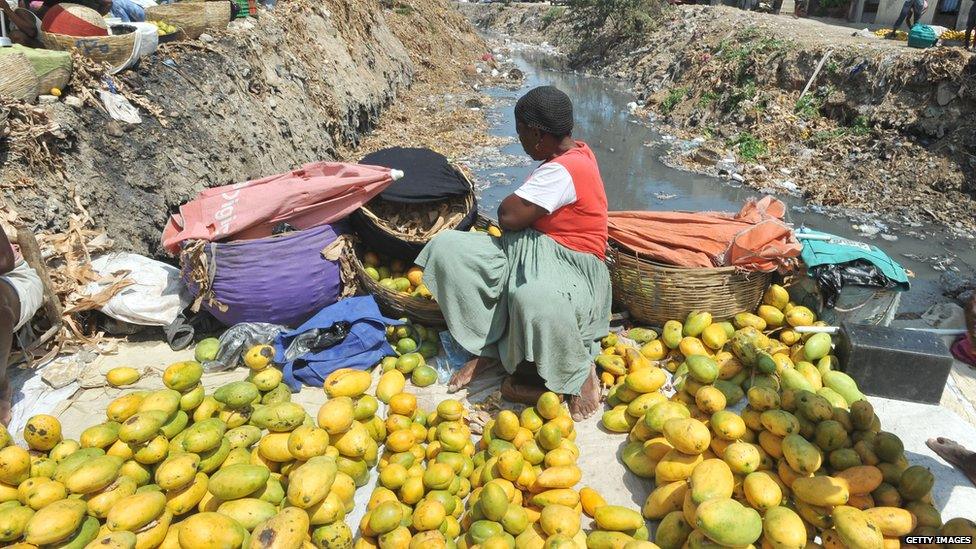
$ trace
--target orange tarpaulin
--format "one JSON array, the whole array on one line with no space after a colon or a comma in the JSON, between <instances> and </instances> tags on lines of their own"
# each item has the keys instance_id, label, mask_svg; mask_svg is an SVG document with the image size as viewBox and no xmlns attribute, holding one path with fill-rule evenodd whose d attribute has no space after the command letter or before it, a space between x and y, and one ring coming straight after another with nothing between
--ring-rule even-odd
<instances>
[{"instance_id":1,"label":"orange tarpaulin","mask_svg":"<svg viewBox=\"0 0 976 549\"><path fill-rule=\"evenodd\" d=\"M610 212L608 220L609 238L615 243L650 260L670 265L689 267L711 267L734 266L747 270L769 272L792 265L800 254L801 246L793 234L792 229L782 220L786 209L782 202L770 197L765 197L760 200L749 200L737 214L717 212L660 212L640 211Z\"/></svg>"}]
</instances>

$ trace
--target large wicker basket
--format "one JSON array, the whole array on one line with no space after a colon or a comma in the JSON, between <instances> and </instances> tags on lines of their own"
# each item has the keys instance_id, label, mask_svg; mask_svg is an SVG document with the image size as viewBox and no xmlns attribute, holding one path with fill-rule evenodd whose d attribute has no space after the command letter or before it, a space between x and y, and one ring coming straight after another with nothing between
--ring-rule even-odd
<instances>
[{"instance_id":1,"label":"large wicker basket","mask_svg":"<svg viewBox=\"0 0 976 549\"><path fill-rule=\"evenodd\" d=\"M220 31L226 29L230 21L231 15L231 6L229 0L222 0L220 1L210 1L204 2L205 14L205 26L208 31Z\"/></svg>"},{"instance_id":2,"label":"large wicker basket","mask_svg":"<svg viewBox=\"0 0 976 549\"><path fill-rule=\"evenodd\" d=\"M152 6L145 9L147 20L158 20L165 21L181 29L189 39L196 39L208 29L208 20L206 2L179 2L177 3ZM229 22L229 3L227 9L227 18Z\"/></svg>"},{"instance_id":3,"label":"large wicker basket","mask_svg":"<svg viewBox=\"0 0 976 549\"><path fill-rule=\"evenodd\" d=\"M352 267L361 290L372 294L383 312L393 318L407 317L412 321L425 326L435 326L440 327L445 325L443 314L435 301L423 298L410 296L385 288L368 276L354 246L350 244L346 248L345 253L348 262ZM484 231L493 226L497 228L497 223L479 214L476 219L474 227L480 230Z\"/></svg>"},{"instance_id":4,"label":"large wicker basket","mask_svg":"<svg viewBox=\"0 0 976 549\"><path fill-rule=\"evenodd\" d=\"M82 55L89 58L98 63L106 62L113 66L119 66L124 64L131 58L138 34L134 32L124 34L104 36L80 37L64 35L46 32L40 32L41 41L47 49L62 51L76 50Z\"/></svg>"},{"instance_id":5,"label":"large wicker basket","mask_svg":"<svg viewBox=\"0 0 976 549\"><path fill-rule=\"evenodd\" d=\"M408 318L413 322L425 326L432 326L441 327L445 325L444 317L437 303L429 299L407 295L382 286L376 281L369 277L359 257L359 251L352 245L347 245L345 252L348 263L352 266L360 289L372 295L383 313L392 318Z\"/></svg>"},{"instance_id":6,"label":"large wicker basket","mask_svg":"<svg viewBox=\"0 0 976 549\"><path fill-rule=\"evenodd\" d=\"M37 99L39 83L38 78L30 61L23 53L11 53L0 56L0 95L4 95L27 102L33 102Z\"/></svg>"},{"instance_id":7,"label":"large wicker basket","mask_svg":"<svg viewBox=\"0 0 976 549\"><path fill-rule=\"evenodd\" d=\"M771 281L772 273L753 272L743 271L734 267L708 268L684 268L665 265L641 258L629 250L622 249L611 243L607 258L614 300L628 311L635 321L659 327L669 320L684 320L689 313L695 311L709 311L717 321L724 321L743 311L753 311Z\"/></svg>"},{"instance_id":8,"label":"large wicker basket","mask_svg":"<svg viewBox=\"0 0 976 549\"><path fill-rule=\"evenodd\" d=\"M461 165L451 164L467 183L468 192L462 196L421 204L388 203L377 197L354 212L352 219L358 235L362 241L387 254L408 261L412 261L428 241L441 231L454 229L467 230L475 222L477 214L477 201L471 175ZM394 227L386 220L383 212L374 210L385 209L386 213L393 211L400 213L420 207L427 208L432 212L439 210L446 215L439 216L425 232L414 234L403 232Z\"/></svg>"}]
</instances>

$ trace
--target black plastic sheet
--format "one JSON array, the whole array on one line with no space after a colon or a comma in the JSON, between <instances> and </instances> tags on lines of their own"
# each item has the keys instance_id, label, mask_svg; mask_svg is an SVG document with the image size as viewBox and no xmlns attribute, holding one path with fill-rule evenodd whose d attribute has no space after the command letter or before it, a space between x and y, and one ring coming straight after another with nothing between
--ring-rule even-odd
<instances>
[{"instance_id":1,"label":"black plastic sheet","mask_svg":"<svg viewBox=\"0 0 976 549\"><path fill-rule=\"evenodd\" d=\"M809 269L810 274L817 283L822 297L824 306L828 308L833 308L844 286L857 286L884 289L896 287L898 283L887 276L871 262L864 260L857 260L848 263L820 265Z\"/></svg>"}]
</instances>

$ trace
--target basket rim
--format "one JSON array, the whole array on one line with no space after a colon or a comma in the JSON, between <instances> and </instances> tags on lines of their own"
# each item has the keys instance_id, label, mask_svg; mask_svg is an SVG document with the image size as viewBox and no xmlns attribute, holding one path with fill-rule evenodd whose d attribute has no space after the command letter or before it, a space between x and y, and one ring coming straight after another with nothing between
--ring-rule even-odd
<instances>
[{"instance_id":1,"label":"basket rim","mask_svg":"<svg viewBox=\"0 0 976 549\"><path fill-rule=\"evenodd\" d=\"M401 305L406 308L425 309L424 313L435 313L442 316L440 308L436 301L408 295L402 295L398 292L392 291L384 287L367 275L365 271L365 267L360 260L356 249L357 245L349 242L346 247L346 251L357 277L369 293L382 295L385 299L389 299Z\"/></svg>"},{"instance_id":2,"label":"basket rim","mask_svg":"<svg viewBox=\"0 0 976 549\"><path fill-rule=\"evenodd\" d=\"M761 271L751 271L734 266L714 267L687 267L664 264L642 256L638 253L625 248L620 248L621 244L613 242L611 238L609 248L611 252L607 257L621 255L639 262L647 266L658 270L679 273L714 274L751 273L758 274L767 274Z\"/></svg>"},{"instance_id":3,"label":"basket rim","mask_svg":"<svg viewBox=\"0 0 976 549\"><path fill-rule=\"evenodd\" d=\"M374 213L368 207L368 202L359 207L365 217L366 215L376 227L386 235L415 244L426 243L430 239L411 235L407 235L392 230ZM459 164L451 162L450 166L454 168L461 174L468 186L468 192L463 195L468 211L475 206L475 196L474 183L467 170ZM446 226L439 230L450 229L454 228ZM456 197L449 197L441 200L449 200ZM378 194L375 198L381 198Z\"/></svg>"}]
</instances>

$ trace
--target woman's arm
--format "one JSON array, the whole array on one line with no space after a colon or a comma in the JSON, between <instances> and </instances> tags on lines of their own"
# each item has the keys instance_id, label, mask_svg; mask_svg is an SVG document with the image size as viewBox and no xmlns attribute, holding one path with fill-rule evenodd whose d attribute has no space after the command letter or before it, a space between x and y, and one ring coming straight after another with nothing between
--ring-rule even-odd
<instances>
[{"instance_id":1,"label":"woman's arm","mask_svg":"<svg viewBox=\"0 0 976 549\"><path fill-rule=\"evenodd\" d=\"M13 249L3 228L0 228L0 276L9 272L15 267L15 259ZM5 0L0 0L0 2L5 3Z\"/></svg>"},{"instance_id":2,"label":"woman's arm","mask_svg":"<svg viewBox=\"0 0 976 549\"><path fill-rule=\"evenodd\" d=\"M6 0L0 0L0 8L8 19L16 26L18 30L32 39L36 37L36 25L34 17L30 12L23 8L11 9Z\"/></svg>"},{"instance_id":3,"label":"woman's arm","mask_svg":"<svg viewBox=\"0 0 976 549\"><path fill-rule=\"evenodd\" d=\"M515 194L511 194L503 200L498 210L498 218L500 227L506 231L517 231L522 230L530 226L538 219L548 214L547 210Z\"/></svg>"}]
</instances>

